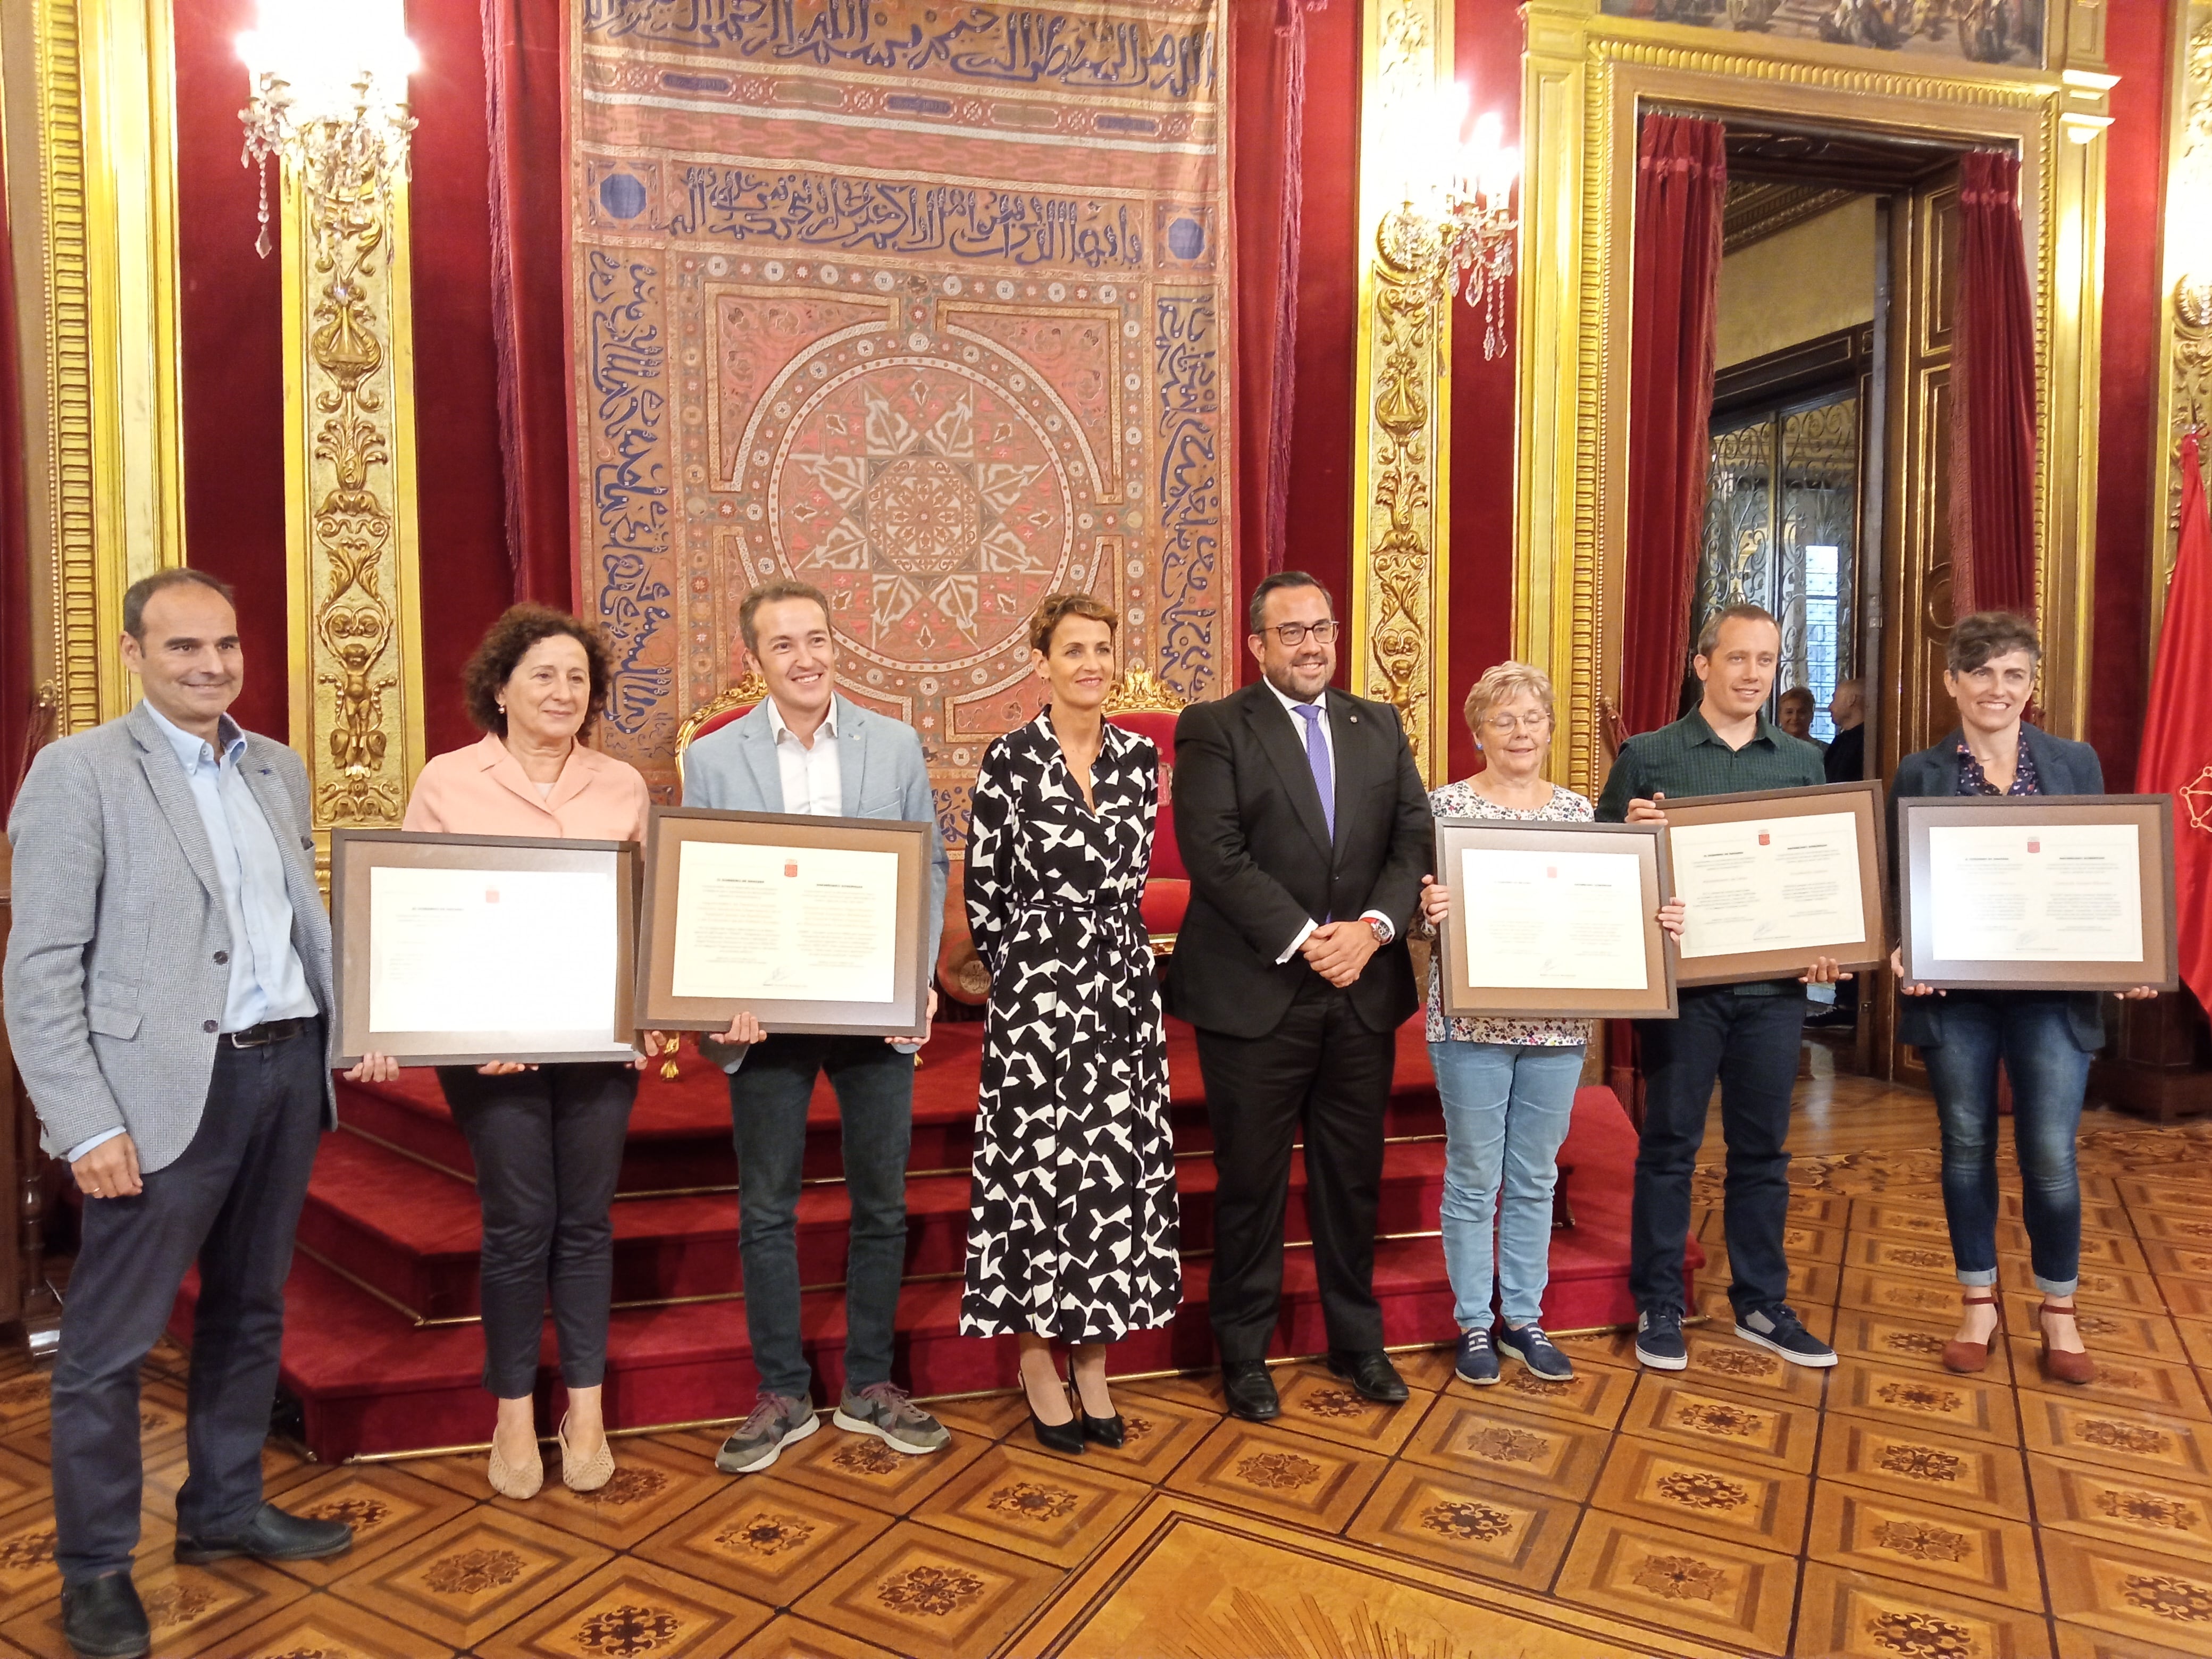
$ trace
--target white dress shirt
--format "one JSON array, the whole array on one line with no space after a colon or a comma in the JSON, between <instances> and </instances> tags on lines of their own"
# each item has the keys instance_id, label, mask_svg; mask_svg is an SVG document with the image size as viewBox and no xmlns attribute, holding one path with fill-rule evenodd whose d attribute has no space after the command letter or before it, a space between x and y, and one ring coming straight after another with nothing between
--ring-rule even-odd
<instances>
[{"instance_id":1,"label":"white dress shirt","mask_svg":"<svg viewBox=\"0 0 2212 1659\"><path fill-rule=\"evenodd\" d=\"M1271 680L1263 681L1281 706L1296 734L1301 752L1306 749L1307 722L1296 712L1298 708L1320 705L1323 707L1323 717L1316 723L1328 757L1332 788L1338 775L1332 723L1326 712L1326 689L1317 697L1302 702L1288 696ZM1310 918L1276 960L1279 964L1289 961L1319 926ZM1384 931L1384 944L1395 938L1395 927L1390 918L1376 909L1364 911L1361 919L1380 922ZM1334 802L1330 802L1327 810L1333 818Z\"/></svg>"},{"instance_id":2,"label":"white dress shirt","mask_svg":"<svg viewBox=\"0 0 2212 1659\"><path fill-rule=\"evenodd\" d=\"M811 747L803 744L785 720L772 696L768 701L784 800L785 813L837 817L842 814L842 776L834 701L816 730Z\"/></svg>"}]
</instances>

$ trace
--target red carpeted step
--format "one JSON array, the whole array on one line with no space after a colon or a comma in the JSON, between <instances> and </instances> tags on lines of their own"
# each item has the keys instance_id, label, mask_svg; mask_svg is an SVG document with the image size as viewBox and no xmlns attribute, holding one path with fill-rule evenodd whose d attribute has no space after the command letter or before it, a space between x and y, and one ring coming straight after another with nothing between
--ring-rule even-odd
<instances>
[{"instance_id":1,"label":"red carpeted step","mask_svg":"<svg viewBox=\"0 0 2212 1659\"><path fill-rule=\"evenodd\" d=\"M483 1344L476 1326L416 1328L363 1290L306 1257L296 1261L289 1285L283 1383L303 1401L308 1443L320 1460L335 1462L357 1455L471 1443L489 1438L494 1407L479 1384ZM714 1303L616 1311L610 1334L607 1411L617 1426L685 1422L737 1416L750 1409L757 1384L739 1304ZM1016 1344L963 1337L957 1329L959 1282L943 1280L910 1285L901 1301L897 1370L918 1395L957 1393L1012 1385ZM1451 1335L1449 1291L1432 1239L1379 1243L1375 1278L1390 1345L1442 1340ZM1185 1264L1185 1302L1170 1328L1135 1334L1115 1350L1115 1370L1125 1374L1213 1364L1207 1312L1207 1262L1202 1259ZM1283 1311L1275 1351L1310 1353L1327 1346L1310 1250L1286 1253ZM818 1291L805 1297L802 1322L817 1397L833 1399L842 1384L842 1297ZM188 1281L171 1328L187 1341L198 1286ZM557 1376L550 1328L544 1355L550 1376ZM560 1410L555 1389L548 1425Z\"/></svg>"},{"instance_id":2,"label":"red carpeted step","mask_svg":"<svg viewBox=\"0 0 2212 1659\"><path fill-rule=\"evenodd\" d=\"M410 1313L429 1322L472 1316L477 1311L480 1214L473 1187L350 1134L327 1137L317 1163L300 1225L300 1245L326 1266L396 1302ZM739 1212L734 1194L617 1200L612 1212L616 1231L615 1297L618 1303L724 1295L743 1288L738 1244ZM960 1273L964 1264L971 1183L963 1175L910 1178L908 1186L908 1237L905 1270L909 1278ZM1443 1177L1443 1143L1431 1139L1386 1146L1377 1227L1385 1236L1435 1230ZM842 1182L808 1186L800 1195L798 1221L800 1283L817 1285L842 1280L850 1206ZM1187 1252L1212 1249L1212 1159L1201 1154L1178 1161L1182 1249ZM1285 1237L1297 1243L1310 1238L1303 1158L1294 1156Z\"/></svg>"},{"instance_id":3,"label":"red carpeted step","mask_svg":"<svg viewBox=\"0 0 2212 1659\"><path fill-rule=\"evenodd\" d=\"M641 1083L619 1184L625 1192L664 1192L732 1186L736 1178L726 1077L687 1048L673 1083L649 1067ZM916 1073L910 1170L919 1172L966 1170L969 1163L982 1024L939 1024ZM442 1169L465 1176L474 1171L465 1140L447 1109L434 1072L410 1067L391 1085L339 1084L340 1120L348 1128ZM1385 1133L1394 1139L1443 1131L1419 1020L1400 1031L1395 1086L1386 1114ZM1174 1133L1179 1151L1203 1151L1212 1147L1194 1033L1187 1024L1168 1022ZM834 1178L842 1170L834 1091L819 1080L810 1105L805 1173L810 1179Z\"/></svg>"}]
</instances>

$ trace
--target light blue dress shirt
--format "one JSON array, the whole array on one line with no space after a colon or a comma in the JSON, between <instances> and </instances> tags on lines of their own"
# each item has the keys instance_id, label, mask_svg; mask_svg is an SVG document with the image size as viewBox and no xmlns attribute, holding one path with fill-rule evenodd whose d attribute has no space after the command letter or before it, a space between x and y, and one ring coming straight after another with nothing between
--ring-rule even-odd
<instances>
[{"instance_id":1,"label":"light blue dress shirt","mask_svg":"<svg viewBox=\"0 0 2212 1659\"><path fill-rule=\"evenodd\" d=\"M173 725L148 703L147 712L170 742L186 775L212 853L232 942L227 999L219 1029L225 1033L243 1030L269 1020L315 1016L319 1011L292 940L293 912L278 846L259 803L238 769L246 749L245 736L227 714L217 727L222 750ZM117 1129L69 1150L71 1163L122 1131Z\"/></svg>"}]
</instances>

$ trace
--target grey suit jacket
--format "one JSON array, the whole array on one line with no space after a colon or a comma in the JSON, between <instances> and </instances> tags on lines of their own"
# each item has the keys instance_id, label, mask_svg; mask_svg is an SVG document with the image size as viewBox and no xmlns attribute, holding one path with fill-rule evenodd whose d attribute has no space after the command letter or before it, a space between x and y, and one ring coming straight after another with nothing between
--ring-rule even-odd
<instances>
[{"instance_id":1,"label":"grey suit jacket","mask_svg":"<svg viewBox=\"0 0 2212 1659\"><path fill-rule=\"evenodd\" d=\"M845 817L937 822L934 797L919 734L912 727L863 709L839 695L835 697L842 813ZM786 808L770 709L765 699L744 716L691 744L684 757L684 806L781 814ZM927 960L934 964L940 943L949 872L949 858L940 835L932 837ZM702 1042L702 1051L720 1065L732 1062Z\"/></svg>"},{"instance_id":2,"label":"grey suit jacket","mask_svg":"<svg viewBox=\"0 0 2212 1659\"><path fill-rule=\"evenodd\" d=\"M132 1134L142 1170L158 1170L180 1157L196 1133L207 1097L230 974L218 955L234 948L211 849L188 781L169 742L142 706L119 719L40 750L11 812L14 921L3 972L9 1041L52 1156L118 1127ZM284 862L295 946L328 1030L333 1003L330 924L315 878L308 778L301 757L287 746L249 732L240 770L264 813ZM335 1127L335 1099L325 1076L325 1125Z\"/></svg>"}]
</instances>

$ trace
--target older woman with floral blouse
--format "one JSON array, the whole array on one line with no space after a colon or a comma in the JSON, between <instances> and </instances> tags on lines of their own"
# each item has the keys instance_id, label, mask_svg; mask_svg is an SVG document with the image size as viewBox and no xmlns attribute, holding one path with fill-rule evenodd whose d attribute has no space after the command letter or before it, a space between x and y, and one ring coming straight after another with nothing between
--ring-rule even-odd
<instances>
[{"instance_id":1,"label":"older woman with floral blouse","mask_svg":"<svg viewBox=\"0 0 2212 1659\"><path fill-rule=\"evenodd\" d=\"M1441 1219L1443 1248L1461 1334L1455 1370L1463 1381L1485 1386L1498 1381L1501 1351L1545 1379L1571 1378L1573 1368L1540 1328L1559 1152L1568 1129L1589 1035L1588 1020L1446 1016L1443 1011L1438 952L1431 953L1425 1033L1445 1119L1447 1157ZM1528 822L1588 822L1594 817L1589 800L1543 777L1554 720L1553 687L1541 670L1509 660L1486 671L1467 696L1464 714L1486 764L1482 771L1432 791L1430 802L1436 817ZM1451 893L1431 878L1425 887L1420 930L1430 934L1449 916ZM1661 923L1679 939L1683 911L1679 899L1658 912ZM1493 1337L1492 1221L1496 1223L1496 1283L1502 1316Z\"/></svg>"}]
</instances>

